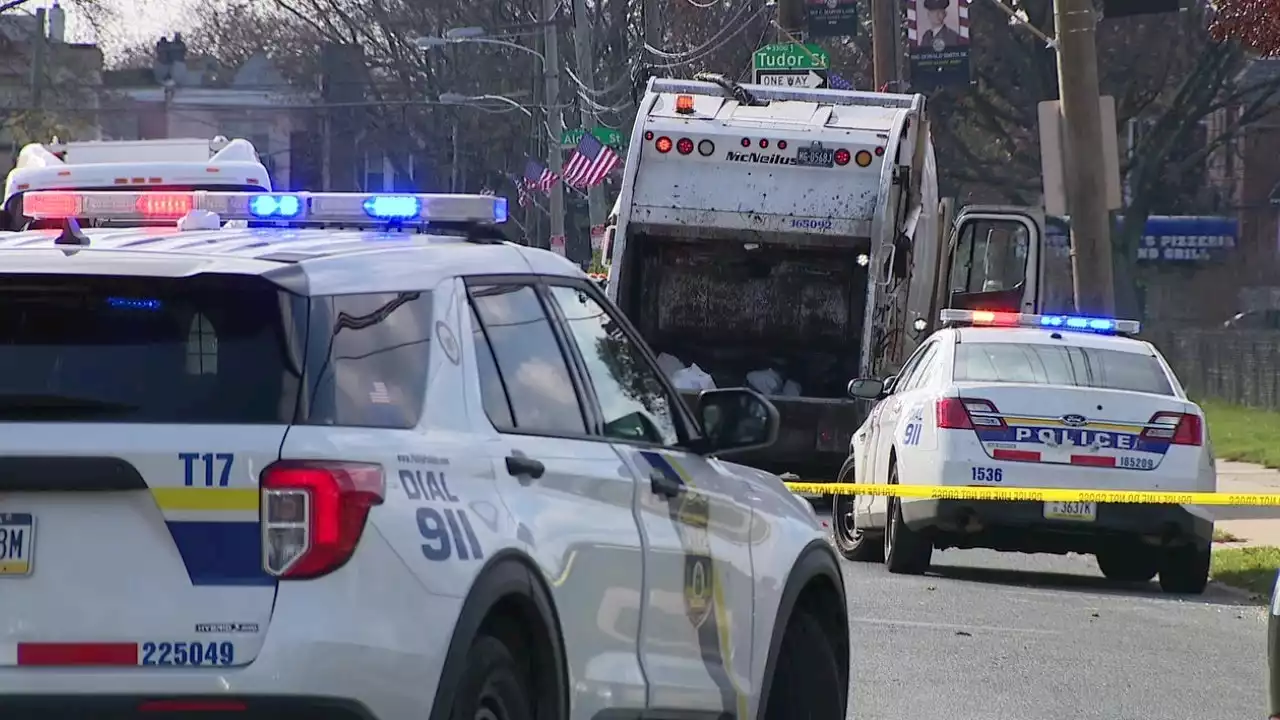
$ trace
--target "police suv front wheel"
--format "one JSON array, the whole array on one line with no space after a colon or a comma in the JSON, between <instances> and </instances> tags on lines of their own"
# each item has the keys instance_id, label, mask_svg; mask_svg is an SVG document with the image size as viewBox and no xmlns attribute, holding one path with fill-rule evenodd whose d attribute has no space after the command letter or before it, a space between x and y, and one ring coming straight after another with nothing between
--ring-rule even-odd
<instances>
[{"instance_id":1,"label":"police suv front wheel","mask_svg":"<svg viewBox=\"0 0 1280 720\"><path fill-rule=\"evenodd\" d=\"M847 689L841 681L842 675L831 639L819 619L806 609L797 608L789 620L780 646L763 720L842 720L845 716Z\"/></svg>"},{"instance_id":2,"label":"police suv front wheel","mask_svg":"<svg viewBox=\"0 0 1280 720\"><path fill-rule=\"evenodd\" d=\"M449 720L534 720L533 706L526 680L510 649L499 639L481 634L470 648Z\"/></svg>"}]
</instances>

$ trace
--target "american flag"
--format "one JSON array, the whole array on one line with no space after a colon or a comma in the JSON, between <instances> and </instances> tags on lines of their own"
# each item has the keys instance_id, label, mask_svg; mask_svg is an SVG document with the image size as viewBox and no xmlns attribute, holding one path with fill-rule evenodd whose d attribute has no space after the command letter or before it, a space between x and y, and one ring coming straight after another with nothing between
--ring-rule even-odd
<instances>
[{"instance_id":1,"label":"american flag","mask_svg":"<svg viewBox=\"0 0 1280 720\"><path fill-rule=\"evenodd\" d=\"M575 188L590 188L601 183L621 162L620 156L588 132L584 134L564 169L565 182Z\"/></svg>"},{"instance_id":2,"label":"american flag","mask_svg":"<svg viewBox=\"0 0 1280 720\"><path fill-rule=\"evenodd\" d=\"M831 89L835 89L849 91L855 90L854 86L851 82L839 75L834 73L828 73L828 84Z\"/></svg>"},{"instance_id":3,"label":"american flag","mask_svg":"<svg viewBox=\"0 0 1280 720\"><path fill-rule=\"evenodd\" d=\"M536 190L546 193L553 186L557 179L556 175L535 159L528 158L523 177L518 184L519 202L520 206L527 206L530 201L529 191Z\"/></svg>"}]
</instances>

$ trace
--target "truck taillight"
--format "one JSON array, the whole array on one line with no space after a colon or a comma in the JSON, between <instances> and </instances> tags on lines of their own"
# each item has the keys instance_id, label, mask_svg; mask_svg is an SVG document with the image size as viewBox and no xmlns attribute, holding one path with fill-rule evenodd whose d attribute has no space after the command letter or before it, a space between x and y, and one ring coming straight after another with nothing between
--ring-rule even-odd
<instances>
[{"instance_id":1,"label":"truck taillight","mask_svg":"<svg viewBox=\"0 0 1280 720\"><path fill-rule=\"evenodd\" d=\"M1176 445L1201 446L1203 442L1203 423L1200 415L1169 412L1156 412L1140 435L1144 438L1157 441L1168 442Z\"/></svg>"},{"instance_id":2,"label":"truck taillight","mask_svg":"<svg viewBox=\"0 0 1280 720\"><path fill-rule=\"evenodd\" d=\"M260 477L263 568L269 574L280 578L301 579L318 577L337 570L350 559L362 534L371 507L382 504L385 497L385 482L381 465L345 462L280 460L264 469Z\"/></svg>"},{"instance_id":3,"label":"truck taillight","mask_svg":"<svg viewBox=\"0 0 1280 720\"><path fill-rule=\"evenodd\" d=\"M845 166L850 162L851 156L850 152L845 149L841 148L834 151L834 161L837 166Z\"/></svg>"},{"instance_id":4,"label":"truck taillight","mask_svg":"<svg viewBox=\"0 0 1280 720\"><path fill-rule=\"evenodd\" d=\"M1005 426L1004 420L997 416L998 410L990 401L980 399L947 397L940 399L936 405L936 415L938 429L974 429L978 426L992 428Z\"/></svg>"},{"instance_id":5,"label":"truck taillight","mask_svg":"<svg viewBox=\"0 0 1280 720\"><path fill-rule=\"evenodd\" d=\"M677 141L676 147L678 152L682 155L688 155L692 153L694 149L694 142L688 138L682 138Z\"/></svg>"},{"instance_id":6,"label":"truck taillight","mask_svg":"<svg viewBox=\"0 0 1280 720\"><path fill-rule=\"evenodd\" d=\"M663 136L657 139L655 143L655 149L660 153L667 153L672 149L673 143L669 137Z\"/></svg>"}]
</instances>

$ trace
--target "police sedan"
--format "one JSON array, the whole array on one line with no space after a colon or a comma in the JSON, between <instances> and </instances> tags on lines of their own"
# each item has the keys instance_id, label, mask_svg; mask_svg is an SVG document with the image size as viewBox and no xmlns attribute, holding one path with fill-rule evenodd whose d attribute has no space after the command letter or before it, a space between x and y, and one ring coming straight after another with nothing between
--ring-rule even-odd
<instances>
[{"instance_id":1,"label":"police sedan","mask_svg":"<svg viewBox=\"0 0 1280 720\"><path fill-rule=\"evenodd\" d=\"M853 482L920 485L1213 492L1217 476L1201 409L1188 398L1168 364L1150 343L1131 337L1140 330L1137 321L945 309L942 328L922 344L894 378L860 378L850 382L850 395L878 401L851 443ZM884 560L892 572L921 573L928 569L934 549L987 548L1004 551L1094 554L1104 576L1117 581L1146 582L1157 576L1165 592L1201 593L1207 584L1213 522L1180 505L891 498L856 495L840 497L834 520L837 545L847 558Z\"/></svg>"}]
</instances>

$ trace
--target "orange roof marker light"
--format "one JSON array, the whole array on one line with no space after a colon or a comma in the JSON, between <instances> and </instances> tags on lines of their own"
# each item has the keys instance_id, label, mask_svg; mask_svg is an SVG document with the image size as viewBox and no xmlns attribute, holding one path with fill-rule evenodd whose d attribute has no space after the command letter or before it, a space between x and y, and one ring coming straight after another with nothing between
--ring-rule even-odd
<instances>
[{"instance_id":1,"label":"orange roof marker light","mask_svg":"<svg viewBox=\"0 0 1280 720\"><path fill-rule=\"evenodd\" d=\"M694 114L695 110L693 96L689 95L679 95L676 99L675 111L677 114L688 115Z\"/></svg>"}]
</instances>

